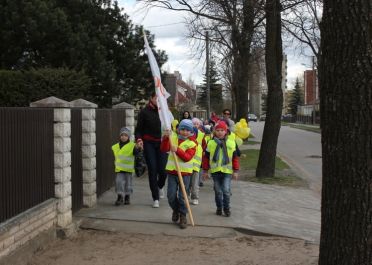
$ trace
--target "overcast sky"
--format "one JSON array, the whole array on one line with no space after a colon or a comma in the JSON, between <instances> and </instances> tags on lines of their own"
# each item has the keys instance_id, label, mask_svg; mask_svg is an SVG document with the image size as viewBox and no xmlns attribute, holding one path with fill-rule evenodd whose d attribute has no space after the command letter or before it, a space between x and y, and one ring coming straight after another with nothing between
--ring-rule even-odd
<instances>
[{"instance_id":1,"label":"overcast sky","mask_svg":"<svg viewBox=\"0 0 372 265\"><path fill-rule=\"evenodd\" d=\"M124 8L124 12L127 13L134 24L141 24L155 36L155 44L157 49L164 50L168 56L168 62L161 68L171 72L180 71L182 75L183 80L187 80L191 76L197 85L202 82L203 76L205 69L205 60L198 61L191 58L191 47L188 46L188 42L185 38L186 30L183 17L186 13L177 12L159 8L144 9L140 4L136 4L136 0L119 0L119 5ZM310 68L310 60L297 55L292 51L286 48L285 52L288 59L288 78L287 87L292 89L292 84L297 76L302 77L304 69Z\"/></svg>"}]
</instances>

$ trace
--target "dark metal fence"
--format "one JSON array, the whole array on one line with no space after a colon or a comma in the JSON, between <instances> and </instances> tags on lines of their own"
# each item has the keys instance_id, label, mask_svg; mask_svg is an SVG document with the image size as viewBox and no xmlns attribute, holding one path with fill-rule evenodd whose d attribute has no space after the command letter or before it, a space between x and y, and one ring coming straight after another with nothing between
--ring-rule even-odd
<instances>
[{"instance_id":1,"label":"dark metal fence","mask_svg":"<svg viewBox=\"0 0 372 265\"><path fill-rule=\"evenodd\" d=\"M50 198L54 197L54 156L53 109L15 108L0 108L0 223Z\"/></svg>"},{"instance_id":2,"label":"dark metal fence","mask_svg":"<svg viewBox=\"0 0 372 265\"><path fill-rule=\"evenodd\" d=\"M72 196L72 212L75 212L83 207L83 178L82 173L83 175L82 164L82 109L71 109L71 174Z\"/></svg>"},{"instance_id":3,"label":"dark metal fence","mask_svg":"<svg viewBox=\"0 0 372 265\"><path fill-rule=\"evenodd\" d=\"M313 124L313 116L309 115L298 115L294 116L287 116L282 118L283 121L285 122L296 123L309 124ZM316 124L319 124L320 122L320 118L317 114L315 121Z\"/></svg>"},{"instance_id":4,"label":"dark metal fence","mask_svg":"<svg viewBox=\"0 0 372 265\"><path fill-rule=\"evenodd\" d=\"M119 140L119 132L121 127L125 126L126 122L125 117L125 109L97 109L96 114L96 157L97 163L96 167L97 175L97 196L99 196L106 191L112 187L114 183L115 174L114 169L114 158L112 153L111 146Z\"/></svg>"}]
</instances>

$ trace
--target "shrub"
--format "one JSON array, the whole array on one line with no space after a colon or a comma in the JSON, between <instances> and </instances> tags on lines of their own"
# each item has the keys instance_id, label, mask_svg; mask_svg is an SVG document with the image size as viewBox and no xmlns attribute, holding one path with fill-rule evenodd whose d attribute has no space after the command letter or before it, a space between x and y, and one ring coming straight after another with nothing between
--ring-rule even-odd
<instances>
[{"instance_id":1,"label":"shrub","mask_svg":"<svg viewBox=\"0 0 372 265\"><path fill-rule=\"evenodd\" d=\"M62 68L52 69L47 68L43 69L34 69L27 71L18 71L0 70L0 106L13 107L24 107L29 106L30 103L50 96L54 96L64 100L69 101L79 98L84 98L90 100L87 97L91 82L90 78L82 72L78 72Z\"/></svg>"}]
</instances>

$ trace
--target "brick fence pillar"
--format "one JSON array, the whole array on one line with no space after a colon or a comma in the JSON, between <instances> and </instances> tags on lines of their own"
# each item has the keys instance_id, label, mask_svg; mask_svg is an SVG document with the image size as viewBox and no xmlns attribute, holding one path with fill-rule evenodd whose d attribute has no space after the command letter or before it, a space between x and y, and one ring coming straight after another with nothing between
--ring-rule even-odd
<instances>
[{"instance_id":1,"label":"brick fence pillar","mask_svg":"<svg viewBox=\"0 0 372 265\"><path fill-rule=\"evenodd\" d=\"M125 127L126 127L131 130L133 136L131 137L134 137L135 121L134 112L135 108L134 106L124 102L121 103L113 106L111 107L114 109L125 109L125 117L126 115L125 122ZM133 138L132 140L134 140Z\"/></svg>"},{"instance_id":2,"label":"brick fence pillar","mask_svg":"<svg viewBox=\"0 0 372 265\"><path fill-rule=\"evenodd\" d=\"M72 223L72 210L71 187L71 111L69 102L54 97L50 97L31 103L30 106L33 107L54 108L54 150L55 196L57 199L57 227L64 228L68 226Z\"/></svg>"},{"instance_id":3,"label":"brick fence pillar","mask_svg":"<svg viewBox=\"0 0 372 265\"><path fill-rule=\"evenodd\" d=\"M92 207L96 205L97 199L96 188L97 190L96 179L96 122L95 118L97 105L91 102L82 99L78 99L70 102L73 107L82 108L82 151L83 183L83 205L86 207Z\"/></svg>"}]
</instances>

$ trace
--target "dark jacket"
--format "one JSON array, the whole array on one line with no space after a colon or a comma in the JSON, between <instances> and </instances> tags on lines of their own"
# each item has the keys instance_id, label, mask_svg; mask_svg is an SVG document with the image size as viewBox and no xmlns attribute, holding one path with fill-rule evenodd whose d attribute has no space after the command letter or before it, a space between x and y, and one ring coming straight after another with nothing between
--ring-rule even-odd
<instances>
[{"instance_id":1,"label":"dark jacket","mask_svg":"<svg viewBox=\"0 0 372 265\"><path fill-rule=\"evenodd\" d=\"M138 116L137 125L135 131L136 139L141 139L145 141L161 141L161 124L158 112L157 107L152 105L150 102L146 107L141 110Z\"/></svg>"}]
</instances>

